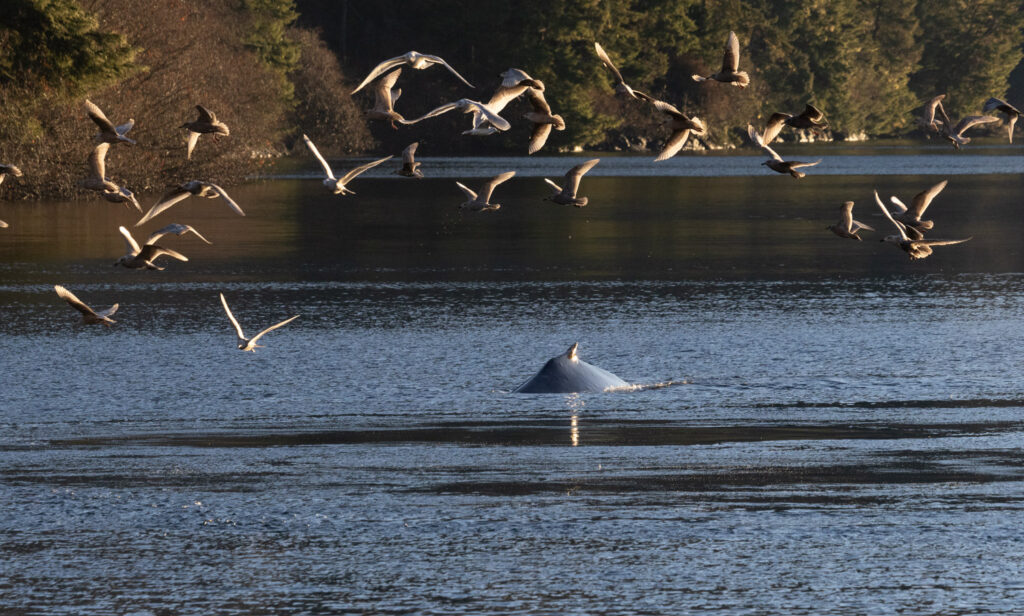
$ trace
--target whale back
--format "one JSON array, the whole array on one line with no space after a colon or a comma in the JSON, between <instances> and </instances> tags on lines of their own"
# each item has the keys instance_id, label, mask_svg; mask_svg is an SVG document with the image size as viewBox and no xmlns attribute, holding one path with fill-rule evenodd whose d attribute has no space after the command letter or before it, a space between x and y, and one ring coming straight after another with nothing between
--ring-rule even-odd
<instances>
[{"instance_id":1,"label":"whale back","mask_svg":"<svg viewBox=\"0 0 1024 616\"><path fill-rule=\"evenodd\" d=\"M573 393L602 392L609 388L626 387L628 383L610 372L581 360L575 355L576 345L572 346L568 352L547 361L538 373L514 390L515 393Z\"/></svg>"}]
</instances>

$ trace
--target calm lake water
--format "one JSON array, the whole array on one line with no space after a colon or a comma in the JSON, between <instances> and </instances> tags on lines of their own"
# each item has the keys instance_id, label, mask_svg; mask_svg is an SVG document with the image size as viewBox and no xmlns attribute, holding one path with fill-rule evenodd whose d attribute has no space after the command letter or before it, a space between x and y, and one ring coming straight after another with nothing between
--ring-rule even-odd
<instances>
[{"instance_id":1,"label":"calm lake water","mask_svg":"<svg viewBox=\"0 0 1024 616\"><path fill-rule=\"evenodd\" d=\"M249 215L237 218L221 201L186 200L136 233L137 239L168 222L191 223L214 244L170 236L160 241L190 257L153 273L110 266L125 250L116 227L139 217L106 202L0 203L0 309L0 614L668 614L1003 614L1024 605L1024 364L1020 352L1024 306L1024 148L972 146L956 156L941 148L782 146L782 156L825 160L801 181L767 171L751 153L681 156L659 167L648 157L606 157L581 183L592 204L580 210L546 203L543 177L555 178L590 156L459 160L422 158L426 180L399 178L385 165L351 184L357 196L326 195L309 165L230 191ZM931 206L935 237L974 239L915 262L878 238L889 232L870 191L904 199L947 177L950 183ZM677 383L633 392L573 395L517 395L509 392L577 340L582 358L636 384ZM487 176L511 169L520 175L495 190L498 213L460 213L457 178L475 189ZM302 317L267 336L256 354L240 353L217 296L221 291L248 333L298 313ZM115 327L85 326L51 288L62 283L95 308L120 302ZM854 243L826 232L845 200L855 200L854 216L879 230Z\"/></svg>"}]
</instances>

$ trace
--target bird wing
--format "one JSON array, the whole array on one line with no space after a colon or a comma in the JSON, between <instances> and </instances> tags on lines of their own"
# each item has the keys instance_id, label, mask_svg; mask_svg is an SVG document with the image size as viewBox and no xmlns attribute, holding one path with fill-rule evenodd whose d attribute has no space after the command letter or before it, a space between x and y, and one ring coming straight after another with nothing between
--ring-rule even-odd
<instances>
[{"instance_id":1,"label":"bird wing","mask_svg":"<svg viewBox=\"0 0 1024 616\"><path fill-rule=\"evenodd\" d=\"M557 193L566 194L566 196L575 196L573 195L568 195L564 189L550 179L544 178L544 181L552 187L554 188Z\"/></svg>"},{"instance_id":2,"label":"bird wing","mask_svg":"<svg viewBox=\"0 0 1024 616\"><path fill-rule=\"evenodd\" d=\"M974 237L971 237L954 240L943 240L939 239L931 240L918 240L914 241L915 244L919 244L923 245L934 246L950 245L962 243L968 241Z\"/></svg>"},{"instance_id":3,"label":"bird wing","mask_svg":"<svg viewBox=\"0 0 1024 616\"><path fill-rule=\"evenodd\" d=\"M201 105L197 104L195 107L199 114L198 120L205 123L214 123L217 121L214 113Z\"/></svg>"},{"instance_id":4,"label":"bird wing","mask_svg":"<svg viewBox=\"0 0 1024 616\"><path fill-rule=\"evenodd\" d=\"M460 182L457 181L456 183L459 188L464 192L468 199L472 201L477 199L477 193L472 190Z\"/></svg>"},{"instance_id":5,"label":"bird wing","mask_svg":"<svg viewBox=\"0 0 1024 616\"><path fill-rule=\"evenodd\" d=\"M375 91L376 97L376 101L375 108L382 110L393 110L394 99L392 97L392 91L398 78L401 73L401 67L387 74L379 80Z\"/></svg>"},{"instance_id":6,"label":"bird wing","mask_svg":"<svg viewBox=\"0 0 1024 616\"><path fill-rule=\"evenodd\" d=\"M421 56L432 63L442 64L446 68L455 76L465 84L471 88L475 87L458 73L455 69L439 56L429 55L424 55Z\"/></svg>"},{"instance_id":7,"label":"bird wing","mask_svg":"<svg viewBox=\"0 0 1024 616\"><path fill-rule=\"evenodd\" d=\"M774 141L785 125L785 120L790 119L791 115L786 113L776 112L770 116L763 135L763 142L767 145Z\"/></svg>"},{"instance_id":8,"label":"bird wing","mask_svg":"<svg viewBox=\"0 0 1024 616\"><path fill-rule=\"evenodd\" d=\"M856 231L862 230L875 231L875 229L859 221L853 220L852 223L851 233L858 232Z\"/></svg>"},{"instance_id":9,"label":"bird wing","mask_svg":"<svg viewBox=\"0 0 1024 616\"><path fill-rule=\"evenodd\" d=\"M187 159L190 159L192 153L197 143L200 133L189 130L187 145Z\"/></svg>"},{"instance_id":10,"label":"bird wing","mask_svg":"<svg viewBox=\"0 0 1024 616\"><path fill-rule=\"evenodd\" d=\"M952 123L940 100L936 105L936 109L939 113L944 127L947 132L951 127Z\"/></svg>"},{"instance_id":11,"label":"bird wing","mask_svg":"<svg viewBox=\"0 0 1024 616\"><path fill-rule=\"evenodd\" d=\"M582 176L586 173L598 163L601 159L592 159L571 168L565 175L568 191L575 198Z\"/></svg>"},{"instance_id":12,"label":"bird wing","mask_svg":"<svg viewBox=\"0 0 1024 616\"><path fill-rule=\"evenodd\" d=\"M125 123L116 127L116 131L118 134L123 136L133 128L135 122L134 119L130 119Z\"/></svg>"},{"instance_id":13,"label":"bird wing","mask_svg":"<svg viewBox=\"0 0 1024 616\"><path fill-rule=\"evenodd\" d=\"M236 331L237 337L242 341L246 341L246 339L243 331L239 324L233 315L222 292L220 294L220 299L223 307L229 319Z\"/></svg>"},{"instance_id":14,"label":"bird wing","mask_svg":"<svg viewBox=\"0 0 1024 616\"><path fill-rule=\"evenodd\" d=\"M320 153L313 142L309 139L307 135L303 134L303 139L307 147L313 154L321 164L328 179L334 180L336 179L328 163Z\"/></svg>"},{"instance_id":15,"label":"bird wing","mask_svg":"<svg viewBox=\"0 0 1024 616\"><path fill-rule=\"evenodd\" d=\"M244 212L240 207L228 194L223 188L215 184L209 183L204 183L211 188L228 204L231 209L241 216L245 216Z\"/></svg>"},{"instance_id":16,"label":"bird wing","mask_svg":"<svg viewBox=\"0 0 1024 616\"><path fill-rule=\"evenodd\" d=\"M108 308L107 309L96 312L96 316L102 318L107 318L114 314L119 309L119 304L115 303L115 304Z\"/></svg>"},{"instance_id":17,"label":"bird wing","mask_svg":"<svg viewBox=\"0 0 1024 616\"><path fill-rule=\"evenodd\" d=\"M551 109L542 92L530 88L528 95L529 100L534 111L548 115L551 115Z\"/></svg>"},{"instance_id":18,"label":"bird wing","mask_svg":"<svg viewBox=\"0 0 1024 616\"><path fill-rule=\"evenodd\" d=\"M907 207L899 198L895 196L891 196L890 200L897 208L897 213L901 214L907 211Z\"/></svg>"},{"instance_id":19,"label":"bird wing","mask_svg":"<svg viewBox=\"0 0 1024 616\"><path fill-rule=\"evenodd\" d=\"M501 87L510 88L518 85L524 81L534 82L533 78L529 76L526 72L520 69L510 68L500 75L504 79L501 83Z\"/></svg>"},{"instance_id":20,"label":"bird wing","mask_svg":"<svg viewBox=\"0 0 1024 616\"><path fill-rule=\"evenodd\" d=\"M398 120L404 124L413 124L428 118L437 116L457 108L458 104L457 102L451 102L440 106L413 120Z\"/></svg>"},{"instance_id":21,"label":"bird wing","mask_svg":"<svg viewBox=\"0 0 1024 616\"><path fill-rule=\"evenodd\" d=\"M501 131L507 131L511 126L509 122L496 113L492 111L480 102L467 99L463 99L454 105L462 107L465 113L472 113L477 110L489 122L496 128ZM532 103L534 93L539 93L539 91L530 87L529 91Z\"/></svg>"},{"instance_id":22,"label":"bird wing","mask_svg":"<svg viewBox=\"0 0 1024 616\"><path fill-rule=\"evenodd\" d=\"M935 120L936 108L940 105L941 101L945 98L945 94L941 94L935 97L934 97L927 102L925 106L925 111L924 120L925 124L930 124Z\"/></svg>"},{"instance_id":23,"label":"bird wing","mask_svg":"<svg viewBox=\"0 0 1024 616\"><path fill-rule=\"evenodd\" d=\"M853 221L852 210L854 205L854 201L846 201L841 207L841 227L851 234L853 231Z\"/></svg>"},{"instance_id":24,"label":"bird wing","mask_svg":"<svg viewBox=\"0 0 1024 616\"><path fill-rule=\"evenodd\" d=\"M144 261L151 262L160 257L166 255L183 262L188 261L187 257L176 251L153 244L145 244L138 256Z\"/></svg>"},{"instance_id":25,"label":"bird wing","mask_svg":"<svg viewBox=\"0 0 1024 616\"><path fill-rule=\"evenodd\" d=\"M514 171L507 171L489 180L481 186L480 192L480 196L483 202L488 203L496 186L504 182L513 177L517 173Z\"/></svg>"},{"instance_id":26,"label":"bird wing","mask_svg":"<svg viewBox=\"0 0 1024 616\"><path fill-rule=\"evenodd\" d=\"M169 208L190 196L191 192L180 187L180 186L167 191L161 198L134 226L139 226L147 222Z\"/></svg>"},{"instance_id":27,"label":"bird wing","mask_svg":"<svg viewBox=\"0 0 1024 616\"><path fill-rule=\"evenodd\" d=\"M532 154L541 149L546 142L554 125L545 123L543 124L535 124L530 139L528 149L528 154Z\"/></svg>"},{"instance_id":28,"label":"bird wing","mask_svg":"<svg viewBox=\"0 0 1024 616\"><path fill-rule=\"evenodd\" d=\"M341 179L342 185L346 184L356 177L369 169L374 167L394 157L390 155L388 156L365 164L348 171Z\"/></svg>"},{"instance_id":29,"label":"bird wing","mask_svg":"<svg viewBox=\"0 0 1024 616\"><path fill-rule=\"evenodd\" d=\"M1010 144L1012 144L1014 126L1019 116L1019 114L1015 115L1009 115L1007 122L1007 130Z\"/></svg>"},{"instance_id":30,"label":"bird wing","mask_svg":"<svg viewBox=\"0 0 1024 616\"><path fill-rule=\"evenodd\" d=\"M655 158L655 162L662 161L670 158L679 152L685 144L691 132L688 128L673 132L660 154Z\"/></svg>"},{"instance_id":31,"label":"bird wing","mask_svg":"<svg viewBox=\"0 0 1024 616\"><path fill-rule=\"evenodd\" d=\"M403 160L403 164L411 164L415 162L414 157L418 146L418 142L413 142L404 149L402 153Z\"/></svg>"},{"instance_id":32,"label":"bird wing","mask_svg":"<svg viewBox=\"0 0 1024 616\"><path fill-rule=\"evenodd\" d=\"M383 73L395 67L407 62L407 56L404 55L386 60L378 64L356 88L350 94L354 94Z\"/></svg>"},{"instance_id":33,"label":"bird wing","mask_svg":"<svg viewBox=\"0 0 1024 616\"><path fill-rule=\"evenodd\" d=\"M780 156L771 148L766 144L762 138L753 127L752 125L748 124L748 134L752 141L772 156L773 159L780 162L784 162L781 156Z\"/></svg>"},{"instance_id":34,"label":"bird wing","mask_svg":"<svg viewBox=\"0 0 1024 616\"><path fill-rule=\"evenodd\" d=\"M85 103L88 115L99 127L103 132L117 133L116 128L99 107L87 99Z\"/></svg>"},{"instance_id":35,"label":"bird wing","mask_svg":"<svg viewBox=\"0 0 1024 616\"><path fill-rule=\"evenodd\" d=\"M884 205L877 192L875 189L874 194L876 203L883 213L886 218L896 227L901 237L904 241L908 241L909 239L905 231L904 225L895 220Z\"/></svg>"},{"instance_id":36,"label":"bird wing","mask_svg":"<svg viewBox=\"0 0 1024 616\"><path fill-rule=\"evenodd\" d=\"M67 303L80 312L85 315L97 316L94 310L80 300L71 292L62 286L56 284L54 288L59 297L67 301Z\"/></svg>"},{"instance_id":37,"label":"bird wing","mask_svg":"<svg viewBox=\"0 0 1024 616\"><path fill-rule=\"evenodd\" d=\"M105 158L111 144L107 142L102 142L94 148L89 158L89 162L94 175L98 178L100 182L106 182L105 167Z\"/></svg>"},{"instance_id":38,"label":"bird wing","mask_svg":"<svg viewBox=\"0 0 1024 616\"><path fill-rule=\"evenodd\" d=\"M141 250L139 246L128 230L123 226L119 226L119 230L125 240L127 248L131 254L135 255L139 254Z\"/></svg>"},{"instance_id":39,"label":"bird wing","mask_svg":"<svg viewBox=\"0 0 1024 616\"><path fill-rule=\"evenodd\" d=\"M253 344L264 335L269 332L276 329L281 327L299 317L301 315L296 315L276 324L266 328L262 330L250 339L249 342Z\"/></svg>"},{"instance_id":40,"label":"bird wing","mask_svg":"<svg viewBox=\"0 0 1024 616\"><path fill-rule=\"evenodd\" d=\"M147 239L145 243L148 245L153 244L161 237L167 234L172 233L178 236L182 236L186 233L191 232L204 242L208 244L212 244L196 230L192 226L175 223L172 223L152 233Z\"/></svg>"},{"instance_id":41,"label":"bird wing","mask_svg":"<svg viewBox=\"0 0 1024 616\"><path fill-rule=\"evenodd\" d=\"M918 219L922 216L934 198L946 187L948 180L944 180L938 183L914 196L910 210L911 215Z\"/></svg>"},{"instance_id":42,"label":"bird wing","mask_svg":"<svg viewBox=\"0 0 1024 616\"><path fill-rule=\"evenodd\" d=\"M814 123L820 123L825 117L822 111L821 111L812 105L807 103L804 110L798 115Z\"/></svg>"},{"instance_id":43,"label":"bird wing","mask_svg":"<svg viewBox=\"0 0 1024 616\"><path fill-rule=\"evenodd\" d=\"M1012 115L1018 115L1021 113L1015 107L1000 99L994 97L989 99L983 104L983 112L1000 111Z\"/></svg>"},{"instance_id":44,"label":"bird wing","mask_svg":"<svg viewBox=\"0 0 1024 616\"><path fill-rule=\"evenodd\" d=\"M510 102L521 95L529 89L531 89L529 85L519 84L510 87L500 86L496 89L494 93L485 106L491 111L496 114L500 113Z\"/></svg>"},{"instance_id":45,"label":"bird wing","mask_svg":"<svg viewBox=\"0 0 1024 616\"><path fill-rule=\"evenodd\" d=\"M723 58L722 69L723 74L738 71L740 50L738 38L734 32L730 31L727 41Z\"/></svg>"},{"instance_id":46,"label":"bird wing","mask_svg":"<svg viewBox=\"0 0 1024 616\"><path fill-rule=\"evenodd\" d=\"M618 69L614 65L609 57L598 42L594 42L595 50L599 58L606 67L613 72L618 83L625 83Z\"/></svg>"},{"instance_id":47,"label":"bird wing","mask_svg":"<svg viewBox=\"0 0 1024 616\"><path fill-rule=\"evenodd\" d=\"M820 160L809 162L797 161L793 161L788 163L791 169L794 169L803 167L816 166L821 162L821 158Z\"/></svg>"},{"instance_id":48,"label":"bird wing","mask_svg":"<svg viewBox=\"0 0 1024 616\"><path fill-rule=\"evenodd\" d=\"M662 113L672 118L689 121L689 118L672 105L666 102L660 100L656 100L652 102L656 109Z\"/></svg>"},{"instance_id":49,"label":"bird wing","mask_svg":"<svg viewBox=\"0 0 1024 616\"><path fill-rule=\"evenodd\" d=\"M967 116L960 120L960 121L953 130L953 134L957 135L961 135L974 125L994 122L998 122L999 118L992 116Z\"/></svg>"}]
</instances>

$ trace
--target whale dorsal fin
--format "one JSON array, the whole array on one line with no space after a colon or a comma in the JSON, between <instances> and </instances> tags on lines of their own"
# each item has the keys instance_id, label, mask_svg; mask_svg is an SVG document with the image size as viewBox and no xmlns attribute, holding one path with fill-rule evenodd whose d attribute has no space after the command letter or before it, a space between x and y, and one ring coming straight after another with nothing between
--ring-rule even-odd
<instances>
[{"instance_id":1,"label":"whale dorsal fin","mask_svg":"<svg viewBox=\"0 0 1024 616\"><path fill-rule=\"evenodd\" d=\"M565 355L570 360L575 361L578 359L577 352L578 342L576 342L568 349Z\"/></svg>"}]
</instances>

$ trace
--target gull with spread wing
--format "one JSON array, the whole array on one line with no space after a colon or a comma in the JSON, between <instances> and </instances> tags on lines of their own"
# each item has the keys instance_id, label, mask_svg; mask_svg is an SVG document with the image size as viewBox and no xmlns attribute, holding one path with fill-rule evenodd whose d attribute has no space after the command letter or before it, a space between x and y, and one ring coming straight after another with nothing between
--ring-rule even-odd
<instances>
[{"instance_id":1,"label":"gull with spread wing","mask_svg":"<svg viewBox=\"0 0 1024 616\"><path fill-rule=\"evenodd\" d=\"M897 208L897 212L893 217L907 227L920 231L933 229L934 222L930 220L920 220L934 198L946 187L948 180L944 180L913 196L910 208L895 196L891 196L890 200Z\"/></svg>"},{"instance_id":2,"label":"gull with spread wing","mask_svg":"<svg viewBox=\"0 0 1024 616\"><path fill-rule=\"evenodd\" d=\"M632 98L645 100L653 102L653 99L648 95L640 91L634 89L625 82L621 74L600 44L595 41L594 46L597 54L603 65L609 69L615 77L616 81L614 89L617 94L623 94Z\"/></svg>"},{"instance_id":3,"label":"gull with spread wing","mask_svg":"<svg viewBox=\"0 0 1024 616\"><path fill-rule=\"evenodd\" d=\"M137 143L126 136L134 124L134 119L129 119L128 123L116 126L108 119L100 108L87 99L85 102L87 113L90 118L101 130L95 137L96 142L101 143L113 143L122 142L132 144Z\"/></svg>"},{"instance_id":4,"label":"gull with spread wing","mask_svg":"<svg viewBox=\"0 0 1024 616\"><path fill-rule=\"evenodd\" d=\"M180 261L188 261L187 257L173 250L153 244L154 239L149 239L141 248L124 226L119 226L119 231L124 238L128 253L119 258L113 265L120 265L130 269L162 270L165 268L155 265L154 261L160 257L165 255ZM159 237L164 234L159 231L149 237Z\"/></svg>"},{"instance_id":5,"label":"gull with spread wing","mask_svg":"<svg viewBox=\"0 0 1024 616\"><path fill-rule=\"evenodd\" d=\"M656 158L655 162L666 160L677 154L684 146L692 131L696 135L702 135L707 131L704 124L697 116L690 117L684 114L672 105L664 101L654 100L652 105L664 116L664 123L670 127L672 133L661 152Z\"/></svg>"},{"instance_id":6,"label":"gull with spread wing","mask_svg":"<svg viewBox=\"0 0 1024 616\"><path fill-rule=\"evenodd\" d=\"M1017 108L1002 100L997 98L990 98L983 104L983 111L987 113L993 111L997 111L1003 114L1005 119L1009 141L1012 144L1013 133L1014 127L1021 113Z\"/></svg>"},{"instance_id":7,"label":"gull with spread wing","mask_svg":"<svg viewBox=\"0 0 1024 616\"><path fill-rule=\"evenodd\" d=\"M699 82L713 80L744 88L749 85L749 77L746 72L738 70L740 49L739 51L739 39L734 32L730 31L727 41L721 70L706 77L695 74L691 76L693 80Z\"/></svg>"},{"instance_id":8,"label":"gull with spread wing","mask_svg":"<svg viewBox=\"0 0 1024 616\"><path fill-rule=\"evenodd\" d=\"M882 202L876 190L874 194L876 202L886 218L897 228L898 234L887 236L879 241L895 244L909 255L911 260L923 259L931 255L935 246L950 245L962 243L972 239L971 237L954 240L937 240L913 239L907 233L907 227L900 222L894 219Z\"/></svg>"},{"instance_id":9,"label":"gull with spread wing","mask_svg":"<svg viewBox=\"0 0 1024 616\"><path fill-rule=\"evenodd\" d=\"M423 172L419 169L421 163L415 160L415 153L418 146L418 142L414 142L405 148L402 153L403 161L403 166L394 172L397 174L407 177L424 178Z\"/></svg>"},{"instance_id":10,"label":"gull with spread wing","mask_svg":"<svg viewBox=\"0 0 1024 616\"><path fill-rule=\"evenodd\" d=\"M64 287L56 284L54 288L59 297L65 300L70 306L74 308L82 314L82 324L102 324L108 327L117 322L110 318L119 308L119 304L116 303L107 309L97 312L79 299L74 294Z\"/></svg>"},{"instance_id":11,"label":"gull with spread wing","mask_svg":"<svg viewBox=\"0 0 1024 616\"><path fill-rule=\"evenodd\" d=\"M378 64L367 76L350 94L354 94L382 74L398 66L407 65L414 69L422 70L437 64L442 65L469 87L474 87L443 59L438 56L433 55L421 54L415 51L411 51L404 54L384 61Z\"/></svg>"},{"instance_id":12,"label":"gull with spread wing","mask_svg":"<svg viewBox=\"0 0 1024 616\"><path fill-rule=\"evenodd\" d=\"M492 127L499 131L507 131L510 127L509 122L480 102L464 98L440 106L413 120L406 120L404 124L413 124L428 118L434 117L456 109L465 113L473 114L473 123L474 129L480 128L484 122L490 123Z\"/></svg>"},{"instance_id":13,"label":"gull with spread wing","mask_svg":"<svg viewBox=\"0 0 1024 616\"><path fill-rule=\"evenodd\" d=\"M219 197L236 213L241 216L245 216L244 212L240 207L228 194L224 189L215 184L198 180L193 180L179 185L166 192L161 198L134 226L140 226L190 196L212 199Z\"/></svg>"},{"instance_id":14,"label":"gull with spread wing","mask_svg":"<svg viewBox=\"0 0 1024 616\"><path fill-rule=\"evenodd\" d=\"M748 125L748 134L754 143L760 147L770 155L773 159L760 163L781 174L788 174L797 179L805 177L805 173L795 170L804 167L814 166L820 163L820 159L814 162L786 161L777 153L765 143L761 136L757 132L752 125Z\"/></svg>"},{"instance_id":15,"label":"gull with spread wing","mask_svg":"<svg viewBox=\"0 0 1024 616\"><path fill-rule=\"evenodd\" d=\"M943 128L942 136L949 141L954 148L959 150L961 146L970 142L972 139L963 135L966 131L976 125L990 123L999 121L999 118L992 116L966 116L959 121L954 127L950 128L948 123Z\"/></svg>"},{"instance_id":16,"label":"gull with spread wing","mask_svg":"<svg viewBox=\"0 0 1024 616\"><path fill-rule=\"evenodd\" d=\"M565 120L559 115L553 114L551 108L547 102L542 91L530 88L527 93L533 110L523 114L522 118L534 123L528 148L528 154L533 154L544 146L553 128L560 131L565 129Z\"/></svg>"},{"instance_id":17,"label":"gull with spread wing","mask_svg":"<svg viewBox=\"0 0 1024 616\"><path fill-rule=\"evenodd\" d=\"M561 205L571 205L577 207L583 207L587 205L588 201L588 197L578 197L577 193L582 176L597 164L601 159L592 159L571 168L565 175L565 188L561 187L549 179L544 178L545 182L555 189L556 193L543 198Z\"/></svg>"},{"instance_id":18,"label":"gull with spread wing","mask_svg":"<svg viewBox=\"0 0 1024 616\"><path fill-rule=\"evenodd\" d=\"M305 143L308 148L315 156L322 166L326 176L322 183L335 194L355 194L355 192L350 190L347 186L353 179L367 170L391 159L392 155L386 157L357 167L351 170L340 178L335 178L334 174L325 158L320 153L311 140L304 133L303 138Z\"/></svg>"},{"instance_id":19,"label":"gull with spread wing","mask_svg":"<svg viewBox=\"0 0 1024 616\"><path fill-rule=\"evenodd\" d=\"M841 215L840 221L833 225L826 226L825 229L830 230L839 237L862 241L857 232L863 230L873 231L876 230L871 227L853 219L852 210L854 205L854 201L847 201L840 207Z\"/></svg>"},{"instance_id":20,"label":"gull with spread wing","mask_svg":"<svg viewBox=\"0 0 1024 616\"><path fill-rule=\"evenodd\" d=\"M201 105L196 105L195 107L199 114L196 120L182 124L179 128L185 128L189 130L187 146L187 159L190 160L193 151L201 134L213 134L216 141L220 136L229 136L230 132L228 127L225 123L218 121L214 113Z\"/></svg>"},{"instance_id":21,"label":"gull with spread wing","mask_svg":"<svg viewBox=\"0 0 1024 616\"><path fill-rule=\"evenodd\" d=\"M224 309L228 317L235 329L239 341L237 346L238 350L254 352L256 348L263 348L263 345L255 344L259 339L269 332L281 327L299 317L301 315L296 315L283 321L262 330L251 338L246 338L242 329L229 308L223 293L220 293L220 299Z\"/></svg>"},{"instance_id":22,"label":"gull with spread wing","mask_svg":"<svg viewBox=\"0 0 1024 616\"><path fill-rule=\"evenodd\" d=\"M375 91L375 104L367 113L368 120L388 121L393 129L397 130L396 121L405 123L404 117L395 111L393 107L403 92L400 88L395 88L395 84L401 73L401 69L396 69L379 79Z\"/></svg>"},{"instance_id":23,"label":"gull with spread wing","mask_svg":"<svg viewBox=\"0 0 1024 616\"><path fill-rule=\"evenodd\" d=\"M506 181L515 175L516 171L508 171L492 178L481 186L479 195L460 182L456 182L457 186L463 191L468 200L460 204L459 208L478 212L487 211L494 211L500 209L501 204L491 204L489 200L496 186Z\"/></svg>"}]
</instances>

